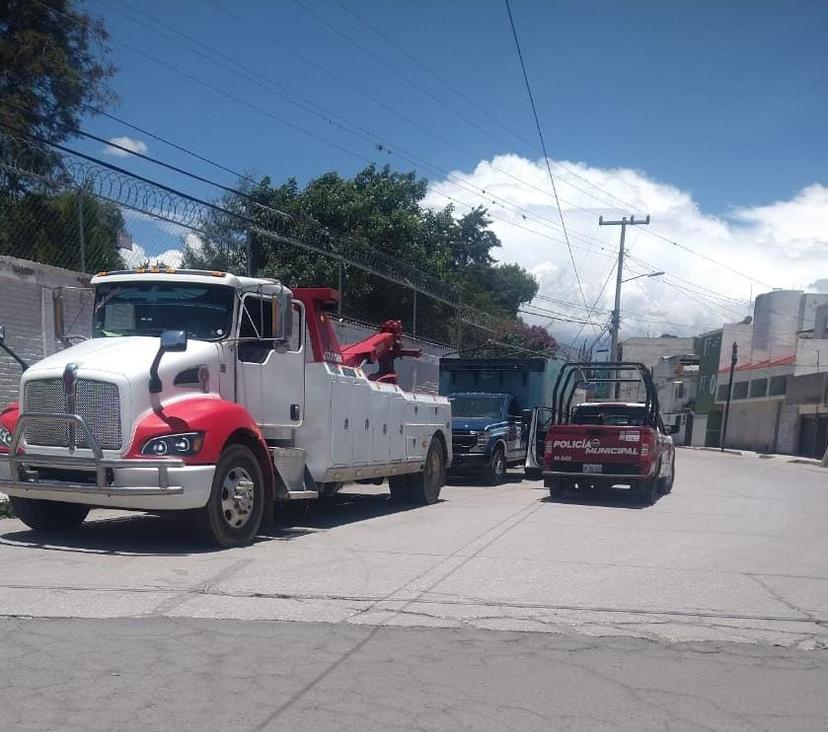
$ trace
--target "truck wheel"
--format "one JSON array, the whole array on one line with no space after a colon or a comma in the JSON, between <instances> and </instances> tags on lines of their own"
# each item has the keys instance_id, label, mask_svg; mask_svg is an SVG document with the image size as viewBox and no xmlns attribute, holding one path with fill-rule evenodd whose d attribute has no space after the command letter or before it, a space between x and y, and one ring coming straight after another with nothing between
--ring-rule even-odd
<instances>
[{"instance_id":1,"label":"truck wheel","mask_svg":"<svg viewBox=\"0 0 828 732\"><path fill-rule=\"evenodd\" d=\"M410 500L419 505L426 505L435 503L439 498L441 489L445 482L446 470L446 456L442 445L437 438L432 438L426 457L423 471L409 476Z\"/></svg>"},{"instance_id":2,"label":"truck wheel","mask_svg":"<svg viewBox=\"0 0 828 732\"><path fill-rule=\"evenodd\" d=\"M234 444L225 449L221 456L214 475L210 496L206 505L198 514L199 527L205 538L221 547L228 548L247 545L253 541L261 525L264 512L264 479L260 464L251 450L244 445Z\"/></svg>"},{"instance_id":3,"label":"truck wheel","mask_svg":"<svg viewBox=\"0 0 828 732\"><path fill-rule=\"evenodd\" d=\"M659 492L665 495L671 493L673 487L675 474L675 459L673 459L672 463L669 477L660 479Z\"/></svg>"},{"instance_id":4,"label":"truck wheel","mask_svg":"<svg viewBox=\"0 0 828 732\"><path fill-rule=\"evenodd\" d=\"M653 478L640 481L638 485L637 492L640 503L644 506L652 506L658 500L659 494L660 480L655 475Z\"/></svg>"},{"instance_id":5,"label":"truck wheel","mask_svg":"<svg viewBox=\"0 0 828 732\"><path fill-rule=\"evenodd\" d=\"M544 485L548 490L550 499L557 499L561 497L568 483L563 478L555 477L544 478Z\"/></svg>"},{"instance_id":6,"label":"truck wheel","mask_svg":"<svg viewBox=\"0 0 828 732\"><path fill-rule=\"evenodd\" d=\"M22 521L33 530L47 532L57 532L70 530L79 527L88 515L90 508L81 504L41 500L10 496L10 500L14 515Z\"/></svg>"},{"instance_id":7,"label":"truck wheel","mask_svg":"<svg viewBox=\"0 0 828 732\"><path fill-rule=\"evenodd\" d=\"M495 448L486 471L486 482L490 485L498 485L503 482L506 476L507 468L507 464L504 450L501 444Z\"/></svg>"},{"instance_id":8,"label":"truck wheel","mask_svg":"<svg viewBox=\"0 0 828 732\"><path fill-rule=\"evenodd\" d=\"M400 503L409 503L412 501L411 482L412 484L411 475L407 474L406 475L392 476L388 479L391 500Z\"/></svg>"}]
</instances>

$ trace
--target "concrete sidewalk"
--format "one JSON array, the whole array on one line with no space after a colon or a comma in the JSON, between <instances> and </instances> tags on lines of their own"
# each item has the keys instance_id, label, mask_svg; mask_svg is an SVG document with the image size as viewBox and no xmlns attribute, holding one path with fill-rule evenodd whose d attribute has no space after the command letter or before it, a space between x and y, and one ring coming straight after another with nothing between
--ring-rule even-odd
<instances>
[{"instance_id":1,"label":"concrete sidewalk","mask_svg":"<svg viewBox=\"0 0 828 732\"><path fill-rule=\"evenodd\" d=\"M727 448L723 450L717 447L685 446L681 445L677 448L682 449L698 451L706 451L739 456L751 457L789 463L822 466L822 460L792 455L769 453L762 453L746 450L731 449Z\"/></svg>"}]
</instances>

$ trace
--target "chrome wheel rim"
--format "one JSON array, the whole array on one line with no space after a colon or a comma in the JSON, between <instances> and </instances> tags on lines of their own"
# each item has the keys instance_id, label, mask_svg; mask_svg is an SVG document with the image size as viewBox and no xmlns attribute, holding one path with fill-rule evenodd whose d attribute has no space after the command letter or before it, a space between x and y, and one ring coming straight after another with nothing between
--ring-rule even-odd
<instances>
[{"instance_id":1,"label":"chrome wheel rim","mask_svg":"<svg viewBox=\"0 0 828 732\"><path fill-rule=\"evenodd\" d=\"M255 500L255 483L250 475L244 468L234 467L227 471L222 485L221 498L222 515L230 528L238 529L244 527L252 516Z\"/></svg>"},{"instance_id":2,"label":"chrome wheel rim","mask_svg":"<svg viewBox=\"0 0 828 732\"><path fill-rule=\"evenodd\" d=\"M494 468L494 472L497 477L502 477L505 473L505 461L503 455L499 453L497 454Z\"/></svg>"}]
</instances>

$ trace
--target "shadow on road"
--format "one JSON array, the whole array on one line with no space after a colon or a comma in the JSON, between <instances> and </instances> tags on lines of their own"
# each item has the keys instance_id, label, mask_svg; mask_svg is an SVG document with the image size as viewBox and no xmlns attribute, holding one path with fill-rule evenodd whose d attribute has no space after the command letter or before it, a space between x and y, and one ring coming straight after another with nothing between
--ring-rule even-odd
<instances>
[{"instance_id":1,"label":"shadow on road","mask_svg":"<svg viewBox=\"0 0 828 732\"><path fill-rule=\"evenodd\" d=\"M548 503L571 504L577 505L640 510L648 507L641 504L637 493L629 489L610 488L612 489L576 489L559 492L553 497L547 496L540 500Z\"/></svg>"},{"instance_id":2,"label":"shadow on road","mask_svg":"<svg viewBox=\"0 0 828 732\"><path fill-rule=\"evenodd\" d=\"M480 474L470 473L453 474L449 473L446 478L446 484L453 486L471 486L478 487L482 489L497 487L484 484L484 479ZM518 484L522 483L525 479L523 472L508 472L504 480L500 485Z\"/></svg>"},{"instance_id":3,"label":"shadow on road","mask_svg":"<svg viewBox=\"0 0 828 732\"><path fill-rule=\"evenodd\" d=\"M113 516L93 511L87 521L79 528L70 532L43 533L24 528L0 534L0 543L36 548L49 551L82 552L109 554L183 555L215 552L222 550L199 538L187 516L173 513L158 515L142 513ZM297 502L277 507L275 523L271 526L263 528L255 542L288 541L319 531L417 508L413 506L392 502L387 494L368 494L345 493L317 501Z\"/></svg>"}]
</instances>

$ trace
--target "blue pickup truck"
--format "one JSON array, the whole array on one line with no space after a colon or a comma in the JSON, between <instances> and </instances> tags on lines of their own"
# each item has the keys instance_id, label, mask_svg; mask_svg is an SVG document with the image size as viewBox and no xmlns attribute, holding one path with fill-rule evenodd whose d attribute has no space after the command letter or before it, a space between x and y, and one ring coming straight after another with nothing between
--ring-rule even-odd
<instances>
[{"instance_id":1,"label":"blue pickup truck","mask_svg":"<svg viewBox=\"0 0 828 732\"><path fill-rule=\"evenodd\" d=\"M504 480L508 465L518 465L523 467L526 456L528 429L528 415L523 412L518 401L513 395L502 393L449 393L452 413L453 472L479 471L483 473L488 483L497 484Z\"/></svg>"},{"instance_id":2,"label":"blue pickup truck","mask_svg":"<svg viewBox=\"0 0 828 732\"><path fill-rule=\"evenodd\" d=\"M440 393L448 397L452 405L452 432L453 454L452 473L482 473L487 483L496 484L504 481L508 467L520 467L529 478L538 479L541 474L543 455L543 436L538 430L540 416L549 402L555 377L560 369L559 362L541 357L517 358L475 358L443 357L440 362Z\"/></svg>"}]
</instances>

